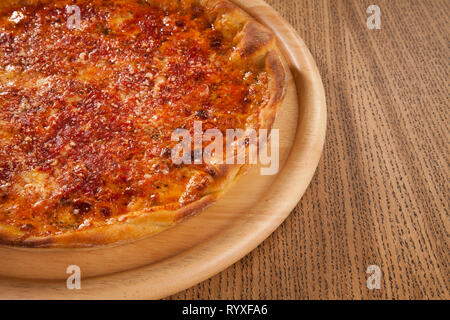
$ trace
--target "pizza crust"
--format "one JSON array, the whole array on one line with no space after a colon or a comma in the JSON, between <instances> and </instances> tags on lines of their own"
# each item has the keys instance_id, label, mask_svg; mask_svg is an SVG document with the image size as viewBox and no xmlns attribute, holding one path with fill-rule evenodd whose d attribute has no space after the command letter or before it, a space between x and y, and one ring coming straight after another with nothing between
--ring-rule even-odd
<instances>
[{"instance_id":1,"label":"pizza crust","mask_svg":"<svg viewBox=\"0 0 450 320\"><path fill-rule=\"evenodd\" d=\"M221 165L216 168L214 176L214 190L217 190L179 209L173 209L177 204L169 204L162 207L155 207L123 216L116 223L94 228L45 237L32 237L26 238L26 233L10 226L0 225L0 244L14 246L36 248L86 248L121 244L157 234L197 214L217 201L247 169L248 165ZM286 72L282 56L277 46L276 39L272 32L257 22L240 8L227 0L199 0L198 4L204 7L216 28L223 36L233 40L237 49L232 59L234 63L241 64L252 63L268 74L270 79L269 85L270 99L266 106L260 111L259 128L264 129L271 129L275 120L276 114L284 99L286 88ZM196 4L196 1L188 0L177 2L170 0L158 0L151 3L157 2L160 6L189 5ZM39 2L39 0L10 0L5 3L14 4L30 4Z\"/></svg>"}]
</instances>

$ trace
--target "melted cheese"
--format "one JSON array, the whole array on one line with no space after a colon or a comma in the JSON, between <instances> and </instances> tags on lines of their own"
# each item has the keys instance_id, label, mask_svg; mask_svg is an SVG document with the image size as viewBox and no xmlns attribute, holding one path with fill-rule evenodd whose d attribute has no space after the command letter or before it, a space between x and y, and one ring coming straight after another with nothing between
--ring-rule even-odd
<instances>
[{"instance_id":1,"label":"melted cheese","mask_svg":"<svg viewBox=\"0 0 450 320\"><path fill-rule=\"evenodd\" d=\"M68 15L64 9L69 0L57 0L46 6L23 6L17 15L18 8L2 9L0 19L0 222L27 231L27 236L45 236L107 224L129 214L163 206L180 208L206 195L214 182L206 165L173 165L168 152L175 144L170 137L176 128L192 129L194 120L203 122L204 130L215 128L221 130L242 128L257 119L259 109L252 107L264 103L267 81L251 64L242 69L229 62L234 50L232 40L220 34L211 24L203 11L196 6L180 12L169 1L166 11L143 1L126 0L81 0L77 2L82 14L82 30L70 30L64 25Z\"/></svg>"}]
</instances>

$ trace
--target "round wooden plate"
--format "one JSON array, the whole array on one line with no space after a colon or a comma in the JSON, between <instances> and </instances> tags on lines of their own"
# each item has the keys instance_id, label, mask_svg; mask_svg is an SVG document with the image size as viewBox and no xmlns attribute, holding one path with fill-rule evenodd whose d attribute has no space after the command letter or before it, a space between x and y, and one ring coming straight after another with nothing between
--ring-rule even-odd
<instances>
[{"instance_id":1,"label":"round wooden plate","mask_svg":"<svg viewBox=\"0 0 450 320\"><path fill-rule=\"evenodd\" d=\"M255 167L235 185L229 193L215 205L198 216L156 236L126 245L98 249L70 250L23 249L0 247L0 299L157 299L173 294L196 284L220 272L246 255L268 237L289 215L303 195L313 176L321 156L326 133L326 105L323 85L316 65L308 49L295 31L276 11L261 0L233 0L262 23L272 29L276 34L288 68L291 72L286 100L279 113L275 125L280 131L280 169L278 174L273 176L261 176L259 167ZM70 264L80 266L82 274L81 290L68 290L66 286L67 268Z\"/></svg>"}]
</instances>

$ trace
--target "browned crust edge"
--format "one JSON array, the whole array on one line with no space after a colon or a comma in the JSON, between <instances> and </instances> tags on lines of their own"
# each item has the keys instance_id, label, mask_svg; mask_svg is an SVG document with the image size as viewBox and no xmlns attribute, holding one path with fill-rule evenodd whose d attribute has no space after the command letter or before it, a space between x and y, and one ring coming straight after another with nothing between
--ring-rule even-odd
<instances>
[{"instance_id":1,"label":"browned crust edge","mask_svg":"<svg viewBox=\"0 0 450 320\"><path fill-rule=\"evenodd\" d=\"M248 165L220 165L218 169L218 174L214 179L219 191L205 196L198 200L186 206L176 210L165 209L159 208L152 208L143 212L131 214L125 217L124 221L109 225L47 237L24 238L24 233L19 231L15 228L0 225L0 245L30 248L88 248L118 245L151 236L170 228L184 220L196 215L214 203L231 188L235 181L246 172ZM271 130L278 110L283 102L287 85L287 75L282 56L277 46L276 38L271 31L256 21L244 11L236 5L227 0L197 0L206 9L213 22L227 21L222 25L224 36L228 31L237 45L236 60L245 63L248 59L270 75L269 89L271 98L260 114L260 128ZM10 3L25 1L9 0ZM24 0L29 3L37 0ZM163 4L165 0L158 0ZM187 0L188 4L193 2Z\"/></svg>"},{"instance_id":2,"label":"browned crust edge","mask_svg":"<svg viewBox=\"0 0 450 320\"><path fill-rule=\"evenodd\" d=\"M109 245L117 245L134 240L137 240L158 233L171 227L180 221L197 213L214 203L217 198L213 195L208 195L197 201L176 211L164 210L156 211L128 217L124 222L85 230L77 232L73 232L60 235L45 237L28 238L24 239L12 230L0 226L0 244L5 245L32 248L88 248Z\"/></svg>"}]
</instances>

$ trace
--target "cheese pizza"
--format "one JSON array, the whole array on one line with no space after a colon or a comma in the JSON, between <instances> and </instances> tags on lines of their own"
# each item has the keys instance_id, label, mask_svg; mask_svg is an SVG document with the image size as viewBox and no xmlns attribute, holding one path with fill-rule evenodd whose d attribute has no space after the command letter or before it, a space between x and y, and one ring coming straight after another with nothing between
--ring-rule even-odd
<instances>
[{"instance_id":1,"label":"cheese pizza","mask_svg":"<svg viewBox=\"0 0 450 320\"><path fill-rule=\"evenodd\" d=\"M81 248L116 244L138 239L158 233L199 212L216 201L246 169L247 165L204 163L173 163L171 154L176 143L172 138L173 132L180 128L192 132L196 121L201 123L204 130L217 129L224 133L228 129L270 129L285 95L286 72L273 34L230 1L220 0L3 0L0 5L0 244L25 247Z\"/></svg>"}]
</instances>

